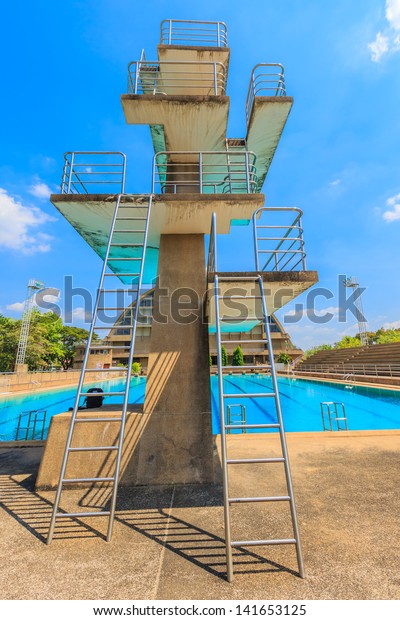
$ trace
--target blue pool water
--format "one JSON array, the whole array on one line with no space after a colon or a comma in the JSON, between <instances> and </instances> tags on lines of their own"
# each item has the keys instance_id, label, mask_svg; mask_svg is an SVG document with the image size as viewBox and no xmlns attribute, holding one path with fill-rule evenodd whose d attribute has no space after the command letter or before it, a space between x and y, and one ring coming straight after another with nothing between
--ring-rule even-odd
<instances>
[{"instance_id":1,"label":"blue pool water","mask_svg":"<svg viewBox=\"0 0 400 620\"><path fill-rule=\"evenodd\" d=\"M285 429L289 431L322 431L320 408L320 401L336 401L345 403L349 430L382 430L400 429L400 391L355 386L347 387L341 384L282 377L278 379ZM5 397L0 399L0 441L13 441L15 437L18 418L21 412L39 409L47 409L46 434L51 417L72 407L74 403L75 388L60 388L44 393L37 393L9 398ZM241 376L228 376L224 379L225 391L239 395L237 399L231 399L230 404L241 403L246 406L247 424L276 422L275 409L273 399L258 399L240 398L240 394L256 392L272 392L271 378L260 375L243 375ZM145 377L133 377L131 381L130 403L144 403ZM213 429L214 433L219 433L218 393L217 376L211 376ZM123 385L119 379L102 384L104 391L119 391ZM107 397L106 403L116 403L122 400L118 397Z\"/></svg>"}]
</instances>

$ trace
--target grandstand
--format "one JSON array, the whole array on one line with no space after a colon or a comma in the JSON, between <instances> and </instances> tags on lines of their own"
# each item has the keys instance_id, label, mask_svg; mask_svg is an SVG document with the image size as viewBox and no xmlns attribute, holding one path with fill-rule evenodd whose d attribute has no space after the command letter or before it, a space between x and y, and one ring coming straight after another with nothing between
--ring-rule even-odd
<instances>
[{"instance_id":1,"label":"grandstand","mask_svg":"<svg viewBox=\"0 0 400 620\"><path fill-rule=\"evenodd\" d=\"M311 376L319 376L344 380L348 382L354 381L386 384L391 385L400 385L400 342L393 343L318 351L307 359L301 360L293 369L296 374Z\"/></svg>"}]
</instances>

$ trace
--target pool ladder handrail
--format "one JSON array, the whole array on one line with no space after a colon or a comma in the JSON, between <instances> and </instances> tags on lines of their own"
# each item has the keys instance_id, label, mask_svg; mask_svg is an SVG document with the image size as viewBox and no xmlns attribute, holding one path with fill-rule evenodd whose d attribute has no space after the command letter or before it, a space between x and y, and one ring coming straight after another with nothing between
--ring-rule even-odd
<instances>
[{"instance_id":1,"label":"pool ladder handrail","mask_svg":"<svg viewBox=\"0 0 400 620\"><path fill-rule=\"evenodd\" d=\"M227 300L226 292L222 298L220 291L220 283L235 280L241 280L240 274L235 274L234 278L218 272L217 261L217 237L216 217L215 212L212 217L212 224L210 236L210 242L208 279L214 279L214 293L218 380L221 444L224 506L225 537L227 578L230 583L233 578L233 557L232 550L239 547L254 546L282 545L295 544L299 574L303 579L304 575L304 568L294 495L279 394L273 351L269 319L262 276L255 272L253 277L243 273L243 279L254 282L259 291L256 298L261 300L261 309L262 315L258 318L264 324L264 332L262 340L268 353L270 370L272 381L272 392L242 393L230 393L225 391L224 384L224 368L222 364L222 345L234 343L240 345L243 341L239 338L235 340L223 340L221 336L221 325L225 318L221 317L220 302ZM236 504L262 502L283 502L289 502L294 537L290 538L255 540L232 540L231 515L231 506ZM287 490L287 495L277 496L242 497L231 497L229 491L229 484L228 465L250 465L259 463L268 464L283 463L284 467ZM227 449L227 435L230 431L239 429L243 431L262 430L278 430L280 438L281 452L282 456L276 457L248 458L228 458ZM225 422L225 399L232 399L241 400L242 398L273 399L278 423L271 423L251 424L246 421L241 424ZM234 294L235 302L241 296ZM251 297L243 294L242 299ZM254 364L254 369L261 368ZM245 364L248 369L253 366Z\"/></svg>"},{"instance_id":2,"label":"pool ladder handrail","mask_svg":"<svg viewBox=\"0 0 400 620\"><path fill-rule=\"evenodd\" d=\"M136 331L139 315L140 300L153 195L147 195L147 205L129 201L129 195L120 193L117 197L98 289L89 333L68 434L48 533L47 544L52 542L56 519L107 516L109 519L106 540L110 541L112 536L126 420L128 405L131 371L135 345ZM122 289L105 287L106 276L129 279L129 293L133 293L128 305L134 306L131 325L123 328L130 330L130 336L125 337L131 341L123 347L130 351L125 372L126 380L123 390L102 392L101 396L115 396L122 397L121 412L108 417L100 414L95 417L78 416L80 398L99 397L99 393L88 394L82 390L86 374L94 370L87 368L90 350L96 348L95 341L96 330L110 330L110 326L104 326L99 317L99 313L112 310L125 311L126 307L118 307L118 296ZM59 510L60 499L64 485L79 483L109 483L112 489L109 509L86 512L65 512ZM87 477L65 477L69 454L79 452L90 452L103 451L107 453L117 452L112 475ZM79 423L102 423L106 425L113 421L120 424L116 442L112 445L78 446L71 447L75 426ZM132 267L128 267L126 272L120 273L112 263L120 261L131 261ZM114 256L112 251L119 247L118 254L124 254L121 248L134 250L134 256ZM134 235L132 242L121 241L120 232ZM115 294L117 302L106 302L104 295ZM123 229L122 222L130 221ZM144 237L138 244L137 237ZM144 222L144 228L140 228L140 222ZM93 408L89 410L93 413L97 410ZM105 373L111 369L103 369ZM103 348L100 344L97 348Z\"/></svg>"}]
</instances>

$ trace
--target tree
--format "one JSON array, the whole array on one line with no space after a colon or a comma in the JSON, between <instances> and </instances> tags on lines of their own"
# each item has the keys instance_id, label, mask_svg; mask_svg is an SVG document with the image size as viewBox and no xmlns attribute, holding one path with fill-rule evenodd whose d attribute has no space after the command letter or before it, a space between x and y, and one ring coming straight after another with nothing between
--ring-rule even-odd
<instances>
[{"instance_id":1,"label":"tree","mask_svg":"<svg viewBox=\"0 0 400 620\"><path fill-rule=\"evenodd\" d=\"M63 326L61 332L62 344L63 342L61 361L63 369L67 370L73 366L77 346L86 343L88 338L89 333L86 329L69 326ZM98 340L98 336L94 332L92 341Z\"/></svg>"},{"instance_id":2,"label":"tree","mask_svg":"<svg viewBox=\"0 0 400 620\"><path fill-rule=\"evenodd\" d=\"M277 362L285 365L289 365L291 362L291 356L287 353L280 353L278 357L277 358Z\"/></svg>"},{"instance_id":3,"label":"tree","mask_svg":"<svg viewBox=\"0 0 400 620\"><path fill-rule=\"evenodd\" d=\"M243 352L240 346L237 346L234 350L233 352L232 363L233 366L243 366L244 364L244 359Z\"/></svg>"},{"instance_id":4,"label":"tree","mask_svg":"<svg viewBox=\"0 0 400 620\"><path fill-rule=\"evenodd\" d=\"M212 356L210 354L209 357L209 366L211 367L213 364L212 360Z\"/></svg>"},{"instance_id":5,"label":"tree","mask_svg":"<svg viewBox=\"0 0 400 620\"><path fill-rule=\"evenodd\" d=\"M141 364L138 362L133 362L132 365L131 369L131 373L136 375L140 374L141 370Z\"/></svg>"},{"instance_id":6,"label":"tree","mask_svg":"<svg viewBox=\"0 0 400 620\"><path fill-rule=\"evenodd\" d=\"M335 343L335 348L341 349L346 348L360 347L362 345L361 344L360 340L355 337L348 336L344 336L339 342Z\"/></svg>"},{"instance_id":7,"label":"tree","mask_svg":"<svg viewBox=\"0 0 400 620\"><path fill-rule=\"evenodd\" d=\"M382 328L376 332L376 344L383 344L395 342L400 342L400 329L388 329L386 330Z\"/></svg>"},{"instance_id":8,"label":"tree","mask_svg":"<svg viewBox=\"0 0 400 620\"><path fill-rule=\"evenodd\" d=\"M223 344L221 347L221 354L222 362L222 366L227 366L228 364L228 354Z\"/></svg>"},{"instance_id":9,"label":"tree","mask_svg":"<svg viewBox=\"0 0 400 620\"><path fill-rule=\"evenodd\" d=\"M16 320L0 315L0 372L12 372L14 369L21 325L21 320Z\"/></svg>"}]
</instances>

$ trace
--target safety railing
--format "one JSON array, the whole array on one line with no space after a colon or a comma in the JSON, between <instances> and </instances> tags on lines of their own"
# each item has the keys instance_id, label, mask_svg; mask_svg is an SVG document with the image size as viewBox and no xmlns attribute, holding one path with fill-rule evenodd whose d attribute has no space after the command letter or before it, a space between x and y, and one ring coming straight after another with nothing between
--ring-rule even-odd
<instances>
[{"instance_id":1,"label":"safety railing","mask_svg":"<svg viewBox=\"0 0 400 620\"><path fill-rule=\"evenodd\" d=\"M344 380L347 375L353 375L352 379L357 375L365 376L400 377L400 364L316 364L308 364L302 363L295 368L295 372L311 372L315 373L340 375Z\"/></svg>"},{"instance_id":2,"label":"safety railing","mask_svg":"<svg viewBox=\"0 0 400 620\"><path fill-rule=\"evenodd\" d=\"M209 278L209 274L217 272L217 236L216 215L215 211L212 215L209 244L207 266L207 282Z\"/></svg>"},{"instance_id":3,"label":"safety railing","mask_svg":"<svg viewBox=\"0 0 400 620\"><path fill-rule=\"evenodd\" d=\"M156 154L153 161L152 193L204 193L209 194L234 193L255 193L257 189L257 180L255 163L256 159L255 153L248 151L235 151L234 160L228 151L206 151L200 152L188 151L170 152L164 151Z\"/></svg>"},{"instance_id":4,"label":"safety railing","mask_svg":"<svg viewBox=\"0 0 400 620\"><path fill-rule=\"evenodd\" d=\"M227 27L225 23L220 21L173 20L162 20L160 28L160 44L165 45L197 46L226 47L228 43L227 38Z\"/></svg>"},{"instance_id":5,"label":"safety railing","mask_svg":"<svg viewBox=\"0 0 400 620\"><path fill-rule=\"evenodd\" d=\"M224 95L226 91L227 75L225 66L221 62L197 61L150 61L141 59L137 61L132 61L128 66L128 94L174 95L200 95L204 96L215 95Z\"/></svg>"},{"instance_id":6,"label":"safety railing","mask_svg":"<svg viewBox=\"0 0 400 620\"><path fill-rule=\"evenodd\" d=\"M304 247L302 221L302 211L297 208L261 207L253 214L253 231L256 271L283 271L306 270L306 255Z\"/></svg>"},{"instance_id":7,"label":"safety railing","mask_svg":"<svg viewBox=\"0 0 400 620\"><path fill-rule=\"evenodd\" d=\"M29 440L43 440L45 431L47 411L42 409L30 411L22 412L19 416L16 431L15 441L22 440L26 441ZM26 426L22 426L25 422Z\"/></svg>"},{"instance_id":8,"label":"safety railing","mask_svg":"<svg viewBox=\"0 0 400 620\"><path fill-rule=\"evenodd\" d=\"M253 68L251 75L249 87L246 102L246 117L248 126L250 119L255 97L260 96L271 96L275 97L286 96L284 69L283 65L276 63L260 63Z\"/></svg>"},{"instance_id":9,"label":"safety railing","mask_svg":"<svg viewBox=\"0 0 400 620\"><path fill-rule=\"evenodd\" d=\"M62 180L61 185L61 193L66 194L94 194L98 193L107 194L121 194L125 192L126 160L125 154L121 152L98 151L76 151L64 153L64 163Z\"/></svg>"}]
</instances>

